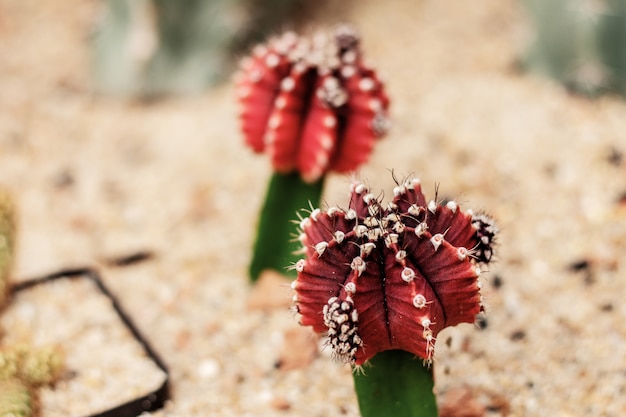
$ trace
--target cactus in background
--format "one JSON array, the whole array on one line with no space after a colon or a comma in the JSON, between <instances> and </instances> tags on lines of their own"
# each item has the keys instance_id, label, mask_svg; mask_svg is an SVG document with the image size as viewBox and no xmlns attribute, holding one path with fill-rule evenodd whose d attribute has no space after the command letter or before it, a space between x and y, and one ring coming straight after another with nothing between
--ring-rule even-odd
<instances>
[{"instance_id":1,"label":"cactus in background","mask_svg":"<svg viewBox=\"0 0 626 417\"><path fill-rule=\"evenodd\" d=\"M1 347L0 352L0 416L28 417L35 414L36 394L36 389L44 385L52 385L57 381L64 367L64 356L58 348L50 346L35 348L22 344L10 347Z\"/></svg>"},{"instance_id":2,"label":"cactus in background","mask_svg":"<svg viewBox=\"0 0 626 417\"><path fill-rule=\"evenodd\" d=\"M446 327L464 323L472 323L483 310L479 265L491 261L497 228L490 217L462 210L456 202L450 201L440 206L434 199L427 203L418 180L408 179L397 184L393 191L393 200L385 204L361 182L352 183L348 208L330 207L324 210L315 209L299 224L304 257L293 266L298 275L292 286L295 292L294 307L300 316L301 325L311 326L316 332L325 334L336 358L352 366L362 416L437 416L437 410L434 395L431 365L438 333ZM373 364L363 375L359 371L364 364Z\"/></svg>"},{"instance_id":3,"label":"cactus in background","mask_svg":"<svg viewBox=\"0 0 626 417\"><path fill-rule=\"evenodd\" d=\"M18 379L30 387L35 387L53 384L59 377L64 367L64 356L58 347L51 346L37 347L37 348L22 344L9 347L4 347L0 349L0 380L11 379Z\"/></svg>"},{"instance_id":4,"label":"cactus in background","mask_svg":"<svg viewBox=\"0 0 626 417\"><path fill-rule=\"evenodd\" d=\"M331 34L321 31L310 37L300 37L294 33L288 32L256 47L251 56L242 60L240 72L236 76L237 91L240 107L241 127L246 144L258 153L267 153L275 170L268 189L260 220L256 243L250 268L250 277L254 282L262 271L268 269L284 272L284 268L297 260L298 243L290 238L290 226L287 219L295 215L301 207L319 203L326 174L330 171L345 173L355 170L368 159L377 139L385 135L388 127L387 114L389 100L384 91L384 87L374 70L364 65L358 33L348 25L341 25Z\"/></svg>"},{"instance_id":5,"label":"cactus in background","mask_svg":"<svg viewBox=\"0 0 626 417\"><path fill-rule=\"evenodd\" d=\"M30 388L22 381L15 379L0 379L0 416L5 417L31 417L34 413L34 399Z\"/></svg>"},{"instance_id":6,"label":"cactus in background","mask_svg":"<svg viewBox=\"0 0 626 417\"><path fill-rule=\"evenodd\" d=\"M176 1L158 0L107 0L99 23L94 34L94 69L97 86L103 91L127 95L152 96L162 94L197 92L223 79L231 67L233 55L241 49L245 43L267 34L291 16L301 0L275 0L261 3L249 0L180 0Z\"/></svg>"},{"instance_id":7,"label":"cactus in background","mask_svg":"<svg viewBox=\"0 0 626 417\"><path fill-rule=\"evenodd\" d=\"M22 344L0 348L0 416L28 417L34 415L36 399L34 391L37 387L53 384L59 377L64 367L64 357L61 351L55 347L45 347L35 348ZM0 188L0 309L6 304L15 244L16 226L16 216L13 201L9 193Z\"/></svg>"},{"instance_id":8,"label":"cactus in background","mask_svg":"<svg viewBox=\"0 0 626 417\"><path fill-rule=\"evenodd\" d=\"M543 74L560 81L571 90L593 96L605 92L615 92L626 94L626 24L626 0L524 0L534 25L536 38L523 64L529 70Z\"/></svg>"},{"instance_id":9,"label":"cactus in background","mask_svg":"<svg viewBox=\"0 0 626 417\"><path fill-rule=\"evenodd\" d=\"M16 224L14 204L11 195L6 191L0 188L0 309L5 303L8 292L8 287L13 261L13 255L15 244Z\"/></svg>"}]
</instances>

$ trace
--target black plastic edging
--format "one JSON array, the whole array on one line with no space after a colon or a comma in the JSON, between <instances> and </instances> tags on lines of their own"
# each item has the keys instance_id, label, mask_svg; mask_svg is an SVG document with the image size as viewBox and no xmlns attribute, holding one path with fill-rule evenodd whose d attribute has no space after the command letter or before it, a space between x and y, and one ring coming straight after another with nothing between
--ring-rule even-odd
<instances>
[{"instance_id":1,"label":"black plastic edging","mask_svg":"<svg viewBox=\"0 0 626 417\"><path fill-rule=\"evenodd\" d=\"M12 293L23 291L35 286L61 279L76 279L82 277L90 279L94 282L99 291L109 299L117 315L131 333L135 339L142 347L148 356L165 374L165 379L161 386L154 391L145 395L107 410L87 417L136 417L143 413L160 409L169 398L169 372L166 365L139 331L128 315L123 309L117 299L104 284L97 271L91 268L74 268L60 271L54 273L14 284L11 288Z\"/></svg>"}]
</instances>

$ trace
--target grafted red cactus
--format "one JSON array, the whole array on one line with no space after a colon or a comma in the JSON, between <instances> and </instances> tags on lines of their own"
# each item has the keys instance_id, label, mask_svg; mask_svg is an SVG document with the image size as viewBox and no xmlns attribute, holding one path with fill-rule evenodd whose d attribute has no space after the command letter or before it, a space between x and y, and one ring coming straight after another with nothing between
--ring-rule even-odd
<instances>
[{"instance_id":1,"label":"grafted red cactus","mask_svg":"<svg viewBox=\"0 0 626 417\"><path fill-rule=\"evenodd\" d=\"M328 171L346 172L354 170L368 159L376 139L384 136L388 128L387 111L390 104L382 83L374 70L363 63L358 34L349 26L339 26L332 35L320 32L309 38L299 37L290 31L254 49L252 56L243 60L236 81L241 114L241 125L247 144L256 152L268 152L276 172L285 173L297 170L306 182L316 181Z\"/></svg>"},{"instance_id":2,"label":"grafted red cactus","mask_svg":"<svg viewBox=\"0 0 626 417\"><path fill-rule=\"evenodd\" d=\"M394 349L405 350L430 361L434 351L435 338L443 328L465 322L474 322L476 315L483 310L479 278L481 272L478 263L490 261L493 241L498 229L487 215L475 216L471 211L463 212L453 200L441 206L434 201L426 202L419 180L413 179L395 186L393 200L386 206L360 182L352 184L350 202L347 209L331 207L323 211L316 209L300 222L300 240L304 246L305 258L295 264L299 277L293 282L295 308L301 315L301 324L311 326L319 333L327 333L329 344L340 359L355 365L361 365L379 352ZM490 240L484 239L487 229Z\"/></svg>"}]
</instances>

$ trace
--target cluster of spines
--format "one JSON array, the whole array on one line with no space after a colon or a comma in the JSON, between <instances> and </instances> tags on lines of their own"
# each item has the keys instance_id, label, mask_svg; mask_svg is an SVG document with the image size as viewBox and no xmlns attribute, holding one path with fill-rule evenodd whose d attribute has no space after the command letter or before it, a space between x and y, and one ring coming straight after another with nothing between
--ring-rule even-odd
<instances>
[{"instance_id":1,"label":"cluster of spines","mask_svg":"<svg viewBox=\"0 0 626 417\"><path fill-rule=\"evenodd\" d=\"M320 31L310 38L300 37L291 31L254 48L252 56L242 60L241 69L236 78L237 92L241 106L242 129L247 143L256 152L266 151L270 156L275 170L282 173L298 170L306 181L313 183L329 170L344 172L353 170L366 160L373 147L374 139L384 136L389 126L386 114L389 103L377 74L362 62L359 36L350 26L339 26L332 36Z\"/></svg>"},{"instance_id":2,"label":"cluster of spines","mask_svg":"<svg viewBox=\"0 0 626 417\"><path fill-rule=\"evenodd\" d=\"M353 299L349 295L342 299L335 297L331 297L323 308L323 313L324 323L327 328L328 343L331 347L336 357L345 362L354 363L357 351L362 345L362 341L358 333L358 313L354 307Z\"/></svg>"},{"instance_id":3,"label":"cluster of spines","mask_svg":"<svg viewBox=\"0 0 626 417\"><path fill-rule=\"evenodd\" d=\"M493 248L495 244L495 239L499 230L492 218L485 214L478 214L472 216L472 224L476 231L478 242L474 249L473 254L479 262L488 263L491 261L493 254Z\"/></svg>"},{"instance_id":4,"label":"cluster of spines","mask_svg":"<svg viewBox=\"0 0 626 417\"><path fill-rule=\"evenodd\" d=\"M428 361L432 359L436 334L444 327L462 322L471 322L483 308L479 282L480 270L476 263L484 260L475 258L476 248L480 244L479 230L472 223L472 213L462 213L453 200L442 206L433 201L426 204L419 180L411 179L394 187L394 198L384 210L381 202L361 183L352 184L350 205L347 211L333 206L325 211L314 209L309 216L300 221L300 240L307 258L294 265L300 277L292 284L297 293L294 299L296 310L302 314L301 324L313 326L316 331L323 332L328 323L321 323L314 316L311 299L322 295L311 296L311 291L328 292L328 303L348 298L357 318L362 313L356 309L367 309L367 296L359 293L360 288L370 291L368 282L382 272L378 279L386 280L389 287L387 297L401 297L405 302L398 308L418 324L421 338L419 352L415 343L406 342L404 347ZM414 260L415 254L424 252L420 242L427 238L432 252L445 251L445 256L436 259L437 268L450 268L450 276L462 281L456 293L450 287L445 269L433 282L426 278L418 263L430 261L426 259ZM351 356L342 351L337 355L347 362L359 365L368 357L358 350ZM359 346L353 345L350 350L360 347L367 348L369 333L361 335L355 320L353 332L359 336ZM359 247L352 258L346 260L347 267L336 263L347 250L348 246ZM408 290L397 287L396 281L408 284ZM410 304L414 310L409 312L404 304ZM438 291L444 292L443 300L439 300ZM327 264L315 261L326 257ZM381 262L386 266L381 270L378 266ZM482 220L485 224L489 218L485 216ZM388 273L397 274L397 278Z\"/></svg>"}]
</instances>

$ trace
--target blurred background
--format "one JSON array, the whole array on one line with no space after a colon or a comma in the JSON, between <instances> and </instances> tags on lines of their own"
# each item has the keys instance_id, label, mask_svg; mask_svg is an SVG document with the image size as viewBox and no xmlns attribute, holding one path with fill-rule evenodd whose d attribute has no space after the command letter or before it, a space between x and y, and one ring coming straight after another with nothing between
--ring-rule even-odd
<instances>
[{"instance_id":1,"label":"blurred background","mask_svg":"<svg viewBox=\"0 0 626 417\"><path fill-rule=\"evenodd\" d=\"M354 24L362 34L364 55L383 76L391 99L392 130L359 173L374 190L392 191L391 168L400 177L413 174L422 179L426 195L456 199L463 207L489 211L502 226L498 262L484 276L489 315L481 330L466 325L446 330L437 343L436 388L442 401L459 390L476 405L476 416L618 416L626 414L626 308L620 299L626 288L626 167L623 156L626 151L626 2L621 0L477 0L470 2L426 0L355 1L149 0L0 0L0 184L14 193L19 206L19 237L15 275L18 280L69 266L95 264L106 270L104 277L172 369L175 400L162 413L172 415L357 415L350 373L323 353L289 372L274 366L284 353L285 331L297 325L285 306L267 310L249 309L246 273L257 215L270 172L269 161L245 148L239 130L232 77L240 58L265 37L290 29L302 32L346 21ZM345 204L349 177L329 175L324 199L330 204ZM148 262L128 269L112 267L111 260L137 252L153 254Z\"/></svg>"}]
</instances>

